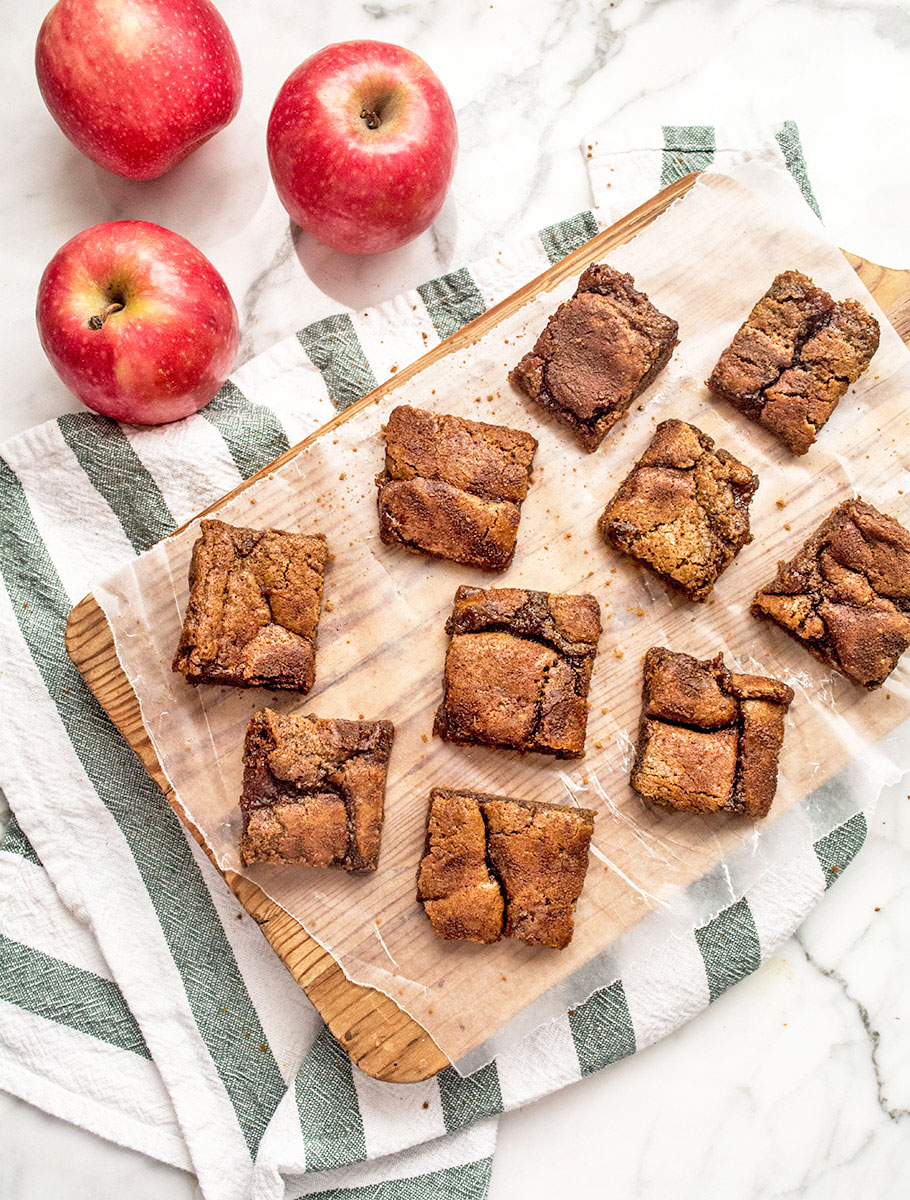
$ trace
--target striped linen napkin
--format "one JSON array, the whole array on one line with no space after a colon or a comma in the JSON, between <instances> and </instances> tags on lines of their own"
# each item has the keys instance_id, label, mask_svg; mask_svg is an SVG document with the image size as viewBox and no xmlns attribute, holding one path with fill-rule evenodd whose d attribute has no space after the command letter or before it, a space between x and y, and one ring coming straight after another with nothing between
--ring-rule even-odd
<instances>
[{"instance_id":1,"label":"striped linen napkin","mask_svg":"<svg viewBox=\"0 0 910 1200\"><path fill-rule=\"evenodd\" d=\"M14 811L0 849L0 1088L111 1140L196 1173L207 1200L279 1200L304 1196L423 1200L445 1195L480 1200L487 1194L498 1113L531 1101L661 1039L753 970L787 938L861 847L867 827L862 812L782 865L772 884L761 880L743 898L563 1017L544 1026L467 1079L450 1069L423 1084L381 1085L353 1068L291 978L180 823L68 661L62 642L67 613L95 581L147 548L389 376L672 180L694 169L758 159L789 169L814 208L795 125L747 136L720 138L711 127L663 127L655 136L624 143L595 137L584 143L597 207L509 244L494 258L457 270L368 311L336 313L312 324L240 368L206 410L175 425L151 430L121 426L88 412L64 416L10 440L0 450L0 627L6 652L0 665L0 781Z\"/></svg>"}]
</instances>

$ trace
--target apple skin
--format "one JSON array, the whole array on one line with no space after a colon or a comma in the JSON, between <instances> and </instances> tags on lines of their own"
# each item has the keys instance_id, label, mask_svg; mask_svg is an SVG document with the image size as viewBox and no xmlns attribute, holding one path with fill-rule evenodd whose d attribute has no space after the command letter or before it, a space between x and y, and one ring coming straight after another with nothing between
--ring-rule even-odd
<instances>
[{"instance_id":1,"label":"apple skin","mask_svg":"<svg viewBox=\"0 0 910 1200\"><path fill-rule=\"evenodd\" d=\"M90 159L117 175L140 180L160 177L230 122L239 107L242 93L241 65L236 47L223 18L208 0L59 0L43 21L36 44L36 72L42 97L61 130Z\"/></svg>"},{"instance_id":2,"label":"apple skin","mask_svg":"<svg viewBox=\"0 0 910 1200\"><path fill-rule=\"evenodd\" d=\"M267 133L269 163L279 198L294 222L331 248L354 254L377 254L402 246L423 232L439 214L454 171L458 143L455 116L446 89L425 62L416 53L392 44L363 40L328 45L301 64L284 83L272 108ZM378 128L369 128L369 119L378 120Z\"/></svg>"},{"instance_id":3,"label":"apple skin","mask_svg":"<svg viewBox=\"0 0 910 1200\"><path fill-rule=\"evenodd\" d=\"M162 227L142 221L121 221L96 225L75 236L54 255L40 279L36 312L41 345L64 384L89 408L120 421L149 426L174 421L196 412L213 398L235 364L239 339L238 314L225 282L207 258L186 239ZM105 316L106 307L119 302L124 307Z\"/></svg>"}]
</instances>

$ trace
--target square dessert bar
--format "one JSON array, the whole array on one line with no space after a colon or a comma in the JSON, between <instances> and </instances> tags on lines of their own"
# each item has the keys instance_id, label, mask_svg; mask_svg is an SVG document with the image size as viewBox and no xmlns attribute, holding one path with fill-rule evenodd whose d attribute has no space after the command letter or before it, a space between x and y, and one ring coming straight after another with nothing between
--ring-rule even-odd
<instances>
[{"instance_id":1,"label":"square dessert bar","mask_svg":"<svg viewBox=\"0 0 910 1200\"><path fill-rule=\"evenodd\" d=\"M485 589L463 586L457 589L453 611L445 627L451 638L445 661L443 699L435 715L434 732L445 740L457 743L477 743L572 758L583 756L587 716L587 695L601 627L599 605L591 595L562 595L516 589Z\"/></svg>"},{"instance_id":2,"label":"square dessert bar","mask_svg":"<svg viewBox=\"0 0 910 1200\"><path fill-rule=\"evenodd\" d=\"M640 562L691 600L705 601L718 578L743 546L752 541L749 523L749 505L759 483L758 477L724 449L715 449L713 440L694 426L675 419L660 423L648 448L621 485L599 519L598 528L607 542Z\"/></svg>"},{"instance_id":3,"label":"square dessert bar","mask_svg":"<svg viewBox=\"0 0 910 1200\"><path fill-rule=\"evenodd\" d=\"M418 895L438 937L488 943L498 941L502 936L519 939L529 944L563 949L572 940L575 908L585 878L595 813L587 809L531 802L474 792L435 788L431 790L425 854L419 868Z\"/></svg>"},{"instance_id":4,"label":"square dessert bar","mask_svg":"<svg viewBox=\"0 0 910 1200\"><path fill-rule=\"evenodd\" d=\"M778 564L777 578L758 591L750 608L753 616L774 621L822 662L869 690L877 688L885 681L910 643L910 532L894 519L858 498L846 501L834 509L791 561Z\"/></svg>"},{"instance_id":5,"label":"square dessert bar","mask_svg":"<svg viewBox=\"0 0 910 1200\"><path fill-rule=\"evenodd\" d=\"M213 683L309 691L315 681L316 634L322 596L324 566L329 553L324 535L294 534L275 529L258 530L236 527L217 520L201 521L201 534L193 548L189 574L190 592L182 633L172 668L193 683Z\"/></svg>"},{"instance_id":6,"label":"square dessert bar","mask_svg":"<svg viewBox=\"0 0 910 1200\"><path fill-rule=\"evenodd\" d=\"M787 271L778 275L723 353L706 384L710 390L771 431L796 454L805 454L847 390L866 369L879 344L879 323L855 300L836 301L799 271Z\"/></svg>"},{"instance_id":7,"label":"square dessert bar","mask_svg":"<svg viewBox=\"0 0 910 1200\"><path fill-rule=\"evenodd\" d=\"M514 554L521 506L529 487L532 462L537 443L530 433L399 405L392 411L385 429L386 455L384 472L377 477L381 541L387 545L399 544L412 551L494 571L507 569Z\"/></svg>"},{"instance_id":8,"label":"square dessert bar","mask_svg":"<svg viewBox=\"0 0 910 1200\"><path fill-rule=\"evenodd\" d=\"M551 317L531 352L525 355L509 375L510 381L529 397L539 402L572 429L582 446L590 452L596 450L612 426L625 415L631 404L650 384L667 363L677 343L678 323L657 310L645 294L636 290L631 275L619 273L604 263L589 266L580 277L574 296L563 303Z\"/></svg>"},{"instance_id":9,"label":"square dessert bar","mask_svg":"<svg viewBox=\"0 0 910 1200\"><path fill-rule=\"evenodd\" d=\"M778 758L784 735L784 718L794 694L790 687L777 679L730 672L724 665L722 654L707 662L661 648L651 648L645 656L643 702L636 758L630 785L643 796L662 806L702 813L726 810L759 819L768 813L777 787Z\"/></svg>"},{"instance_id":10,"label":"square dessert bar","mask_svg":"<svg viewBox=\"0 0 910 1200\"><path fill-rule=\"evenodd\" d=\"M239 851L244 865L261 862L318 867L338 866L350 871L375 871L380 847L386 774L394 733L391 721L356 721L280 714L267 708L255 714L247 730L244 755L245 770L240 806L244 822Z\"/></svg>"}]
</instances>

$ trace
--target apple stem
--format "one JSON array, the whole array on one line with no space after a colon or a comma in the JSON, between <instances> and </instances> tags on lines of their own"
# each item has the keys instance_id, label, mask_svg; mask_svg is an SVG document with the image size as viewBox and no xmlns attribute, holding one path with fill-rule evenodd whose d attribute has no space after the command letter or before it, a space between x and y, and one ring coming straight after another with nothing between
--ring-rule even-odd
<instances>
[{"instance_id":1,"label":"apple stem","mask_svg":"<svg viewBox=\"0 0 910 1200\"><path fill-rule=\"evenodd\" d=\"M103 326L108 317L124 308L123 304L119 302L112 302L104 308L100 314L93 315L88 322L89 327L94 330L100 330Z\"/></svg>"},{"instance_id":2,"label":"apple stem","mask_svg":"<svg viewBox=\"0 0 910 1200\"><path fill-rule=\"evenodd\" d=\"M372 130L378 129L381 124L381 117L376 111L363 109L359 115L366 123L367 127Z\"/></svg>"}]
</instances>

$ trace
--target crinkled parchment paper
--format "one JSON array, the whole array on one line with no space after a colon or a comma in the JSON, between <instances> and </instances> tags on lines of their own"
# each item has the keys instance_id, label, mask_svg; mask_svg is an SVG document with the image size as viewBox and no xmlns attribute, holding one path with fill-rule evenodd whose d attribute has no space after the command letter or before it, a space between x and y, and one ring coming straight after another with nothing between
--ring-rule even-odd
<instances>
[{"instance_id":1,"label":"crinkled parchment paper","mask_svg":"<svg viewBox=\"0 0 910 1200\"><path fill-rule=\"evenodd\" d=\"M187 568L197 525L163 542L96 589L162 767L222 867L242 871L237 854L243 737L252 711L265 705L329 717L391 718L397 728L387 787L383 844L378 873L360 877L337 871L262 866L245 872L337 957L350 978L384 990L421 1022L451 1059L473 1069L503 1045L502 1027L517 1035L618 976L626 948L703 922L805 842L806 823L818 838L875 797L882 783L898 777L907 740L880 741L910 713L910 663L906 659L881 690L868 694L821 666L776 628L748 616L749 599L837 503L856 492L909 525L910 355L883 317L882 346L862 381L844 398L810 454L798 460L762 429L708 396L702 381L750 308L780 269L799 268L834 293L876 307L841 254L795 203L782 202L773 171L751 170L736 176L706 175L682 201L609 258L680 323L680 345L669 367L595 455L584 454L565 431L511 389L506 373L533 342L555 305L573 291L573 281L537 297L471 347L457 351L310 445L291 462L224 506L218 515L231 523L326 533L332 553L320 626L316 686L309 697L188 684L170 669L187 595ZM460 583L594 593L603 607L604 630L594 670L586 759L566 764L541 755L446 745L431 735L447 640L443 627ZM415 877L423 846L428 792L433 785L474 789L550 802L578 802L597 811L592 856L571 946L560 953L508 941L489 947L438 941L415 897ZM627 781L639 714L642 655L655 644L706 657L723 651L738 669L780 675L795 686L774 808L765 823L657 811L632 792ZM399 402L526 428L539 438L533 485L524 506L515 563L501 578L383 546L378 539L374 479L384 457L379 427ZM751 511L755 539L724 574L706 606L669 596L663 586L600 541L594 522L661 420L673 416L693 422L753 468L762 480Z\"/></svg>"}]
</instances>

